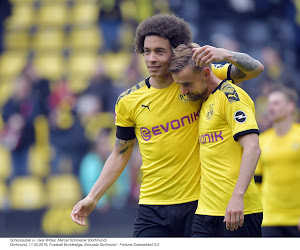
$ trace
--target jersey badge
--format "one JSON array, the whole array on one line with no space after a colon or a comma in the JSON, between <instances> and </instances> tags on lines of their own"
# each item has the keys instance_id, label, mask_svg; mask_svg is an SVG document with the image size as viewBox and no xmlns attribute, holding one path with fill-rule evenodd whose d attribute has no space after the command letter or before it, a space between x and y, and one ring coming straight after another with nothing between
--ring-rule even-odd
<instances>
[{"instance_id":1,"label":"jersey badge","mask_svg":"<svg viewBox=\"0 0 300 250\"><path fill-rule=\"evenodd\" d=\"M209 104L209 109L206 115L206 119L209 120L211 119L214 113L214 104Z\"/></svg>"},{"instance_id":2,"label":"jersey badge","mask_svg":"<svg viewBox=\"0 0 300 250\"><path fill-rule=\"evenodd\" d=\"M247 118L247 115L241 110L237 110L239 111L236 111L233 118L234 118L236 122L241 123L241 124L246 122Z\"/></svg>"},{"instance_id":3,"label":"jersey badge","mask_svg":"<svg viewBox=\"0 0 300 250\"><path fill-rule=\"evenodd\" d=\"M178 98L181 102L185 103L189 102L189 99L186 95L182 94L181 89L180 92L178 94Z\"/></svg>"}]
</instances>

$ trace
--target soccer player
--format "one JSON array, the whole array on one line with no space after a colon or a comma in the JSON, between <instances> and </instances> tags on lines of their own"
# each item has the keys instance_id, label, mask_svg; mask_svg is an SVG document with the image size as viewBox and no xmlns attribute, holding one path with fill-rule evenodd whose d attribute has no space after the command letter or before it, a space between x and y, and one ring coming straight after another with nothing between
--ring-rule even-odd
<instances>
[{"instance_id":1,"label":"soccer player","mask_svg":"<svg viewBox=\"0 0 300 250\"><path fill-rule=\"evenodd\" d=\"M191 235L191 227L197 205L200 188L200 161L198 153L199 145L197 139L200 102L192 102L181 92L179 86L173 82L173 78L168 71L172 54L172 49L182 43L189 44L192 40L190 26L184 20L173 15L161 14L146 19L136 29L135 46L137 53L143 54L145 63L151 76L120 95L116 103L115 114L117 130L115 146L112 153L106 162L101 174L88 195L74 206L71 216L73 221L81 225L85 225L85 219L94 209L98 201L120 175L129 160L136 138L138 142L143 162L141 169L143 175L133 236L138 237L169 237L173 236L182 237ZM259 74L261 64L249 56L242 54L238 54L238 59L230 58L224 67L211 67L220 78L224 79L230 76L239 81L253 77L252 73ZM213 53L211 55L215 61L223 61L227 59L225 51L221 49L213 48ZM195 51L195 58L202 60L201 53ZM251 69L250 65L255 65Z\"/></svg>"},{"instance_id":2,"label":"soccer player","mask_svg":"<svg viewBox=\"0 0 300 250\"><path fill-rule=\"evenodd\" d=\"M272 127L261 134L260 139L261 155L256 172L256 182L261 184L261 192L264 210L264 217L262 227L262 237L300 237L300 199L299 195L300 185L300 124L295 122L293 116L296 108L297 96L296 91L280 85L274 87L269 93L267 97L268 103L269 118L272 123Z\"/></svg>"},{"instance_id":3,"label":"soccer player","mask_svg":"<svg viewBox=\"0 0 300 250\"><path fill-rule=\"evenodd\" d=\"M261 236L262 211L262 204L259 192L254 181L254 173L260 154L260 150L258 136L259 132L255 117L254 103L244 90L234 85L227 79L221 80L214 74L210 65L199 67L192 58L194 45L181 45L174 49L174 55L169 70L172 74L175 83L179 84L182 91L191 101L203 100L199 118L199 134L201 167L200 192L197 210L193 224L192 237L231 237L256 237Z\"/></svg>"}]
</instances>

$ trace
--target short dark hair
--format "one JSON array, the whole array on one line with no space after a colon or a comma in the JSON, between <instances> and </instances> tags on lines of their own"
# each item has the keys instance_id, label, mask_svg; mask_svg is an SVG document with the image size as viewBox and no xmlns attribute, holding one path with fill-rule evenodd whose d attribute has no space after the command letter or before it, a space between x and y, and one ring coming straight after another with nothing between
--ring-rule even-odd
<instances>
[{"instance_id":1,"label":"short dark hair","mask_svg":"<svg viewBox=\"0 0 300 250\"><path fill-rule=\"evenodd\" d=\"M268 95L275 92L279 92L284 94L288 102L290 102L297 103L298 97L296 90L293 89L285 86L281 84L276 84L276 85L272 87L268 93Z\"/></svg>"},{"instance_id":2,"label":"short dark hair","mask_svg":"<svg viewBox=\"0 0 300 250\"><path fill-rule=\"evenodd\" d=\"M181 71L184 67L188 65L193 71L200 71L204 68L202 67L197 66L195 60L191 59L194 53L192 50L193 48L197 48L201 47L197 44L195 43L191 43L187 45L181 44L173 50L173 57L172 55L170 66L168 70L171 73L177 73Z\"/></svg>"},{"instance_id":3,"label":"short dark hair","mask_svg":"<svg viewBox=\"0 0 300 250\"><path fill-rule=\"evenodd\" d=\"M172 14L158 14L146 19L138 25L135 35L135 49L137 53L144 53L144 41L146 36L156 35L157 36L163 37L169 40L172 47L174 48L181 44L188 44L192 42L192 34L191 29L188 23L182 19Z\"/></svg>"}]
</instances>

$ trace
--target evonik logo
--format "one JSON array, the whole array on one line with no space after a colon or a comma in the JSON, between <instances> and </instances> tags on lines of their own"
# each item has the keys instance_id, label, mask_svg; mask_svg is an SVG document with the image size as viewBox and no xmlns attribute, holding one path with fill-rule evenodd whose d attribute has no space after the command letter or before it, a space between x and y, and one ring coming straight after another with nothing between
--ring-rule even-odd
<instances>
[{"instance_id":1,"label":"evonik logo","mask_svg":"<svg viewBox=\"0 0 300 250\"><path fill-rule=\"evenodd\" d=\"M179 129L183 127L188 124L190 124L198 120L199 118L199 110L197 113L195 112L187 116L185 116L179 119L176 119L166 123L167 124L162 124L155 126L151 128L143 127L140 128L140 132L142 137L145 141L149 141L152 137L153 136L157 136L163 133L164 132L169 132L170 130L174 130Z\"/></svg>"},{"instance_id":2,"label":"evonik logo","mask_svg":"<svg viewBox=\"0 0 300 250\"><path fill-rule=\"evenodd\" d=\"M203 135L199 136L199 140L200 144L210 143L213 142L217 142L219 138L219 140L224 140L223 136L222 135L222 131L218 131L220 132L215 132L208 134L201 134Z\"/></svg>"}]
</instances>

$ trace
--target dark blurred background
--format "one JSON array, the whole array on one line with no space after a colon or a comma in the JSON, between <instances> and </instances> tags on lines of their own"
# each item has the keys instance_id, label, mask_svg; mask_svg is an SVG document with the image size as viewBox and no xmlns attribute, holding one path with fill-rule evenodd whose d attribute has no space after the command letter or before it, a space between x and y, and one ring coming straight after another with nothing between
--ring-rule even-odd
<instances>
[{"instance_id":1,"label":"dark blurred background","mask_svg":"<svg viewBox=\"0 0 300 250\"><path fill-rule=\"evenodd\" d=\"M202 45L206 44L246 53L264 63L265 70L259 77L240 84L249 94L255 102L257 119L261 132L270 127L266 110L266 93L271 86L277 83L293 88L300 93L300 0L189 0L9 0L0 0L0 237L62 237L131 237L139 193L141 157L137 145L127 167L119 179L100 201L96 209L89 217L87 227L80 227L71 221L70 214L74 205L88 193L101 172L104 162L112 150L115 138L114 115L114 104L119 94L148 76L142 56L135 53L133 44L135 28L140 21L157 13L174 13L190 23L194 36L194 41Z\"/></svg>"}]
</instances>

